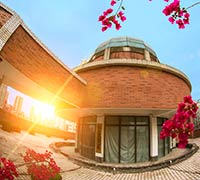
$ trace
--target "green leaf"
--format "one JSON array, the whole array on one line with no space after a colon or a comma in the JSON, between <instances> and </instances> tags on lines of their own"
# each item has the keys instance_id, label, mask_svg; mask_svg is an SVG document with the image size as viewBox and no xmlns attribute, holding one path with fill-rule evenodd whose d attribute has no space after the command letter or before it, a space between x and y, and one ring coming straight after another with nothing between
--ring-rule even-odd
<instances>
[{"instance_id":1,"label":"green leaf","mask_svg":"<svg viewBox=\"0 0 200 180\"><path fill-rule=\"evenodd\" d=\"M125 10L125 7L124 6L120 7L123 9L121 10Z\"/></svg>"}]
</instances>

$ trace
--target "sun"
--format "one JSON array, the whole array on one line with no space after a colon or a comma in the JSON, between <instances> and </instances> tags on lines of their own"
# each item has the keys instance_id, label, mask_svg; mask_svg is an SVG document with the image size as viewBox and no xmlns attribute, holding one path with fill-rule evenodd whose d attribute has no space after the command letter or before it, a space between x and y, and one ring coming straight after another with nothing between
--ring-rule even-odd
<instances>
[{"instance_id":1,"label":"sun","mask_svg":"<svg viewBox=\"0 0 200 180\"><path fill-rule=\"evenodd\" d=\"M55 107L51 105L40 102L35 102L34 105L35 112L36 116L41 116L42 119L47 119L51 120L49 119L53 120L55 116Z\"/></svg>"}]
</instances>

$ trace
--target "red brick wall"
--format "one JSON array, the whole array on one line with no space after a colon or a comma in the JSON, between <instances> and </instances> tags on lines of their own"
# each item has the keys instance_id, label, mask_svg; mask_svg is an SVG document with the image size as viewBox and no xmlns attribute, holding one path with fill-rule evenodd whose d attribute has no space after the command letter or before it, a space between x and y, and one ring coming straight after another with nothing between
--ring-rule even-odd
<instances>
[{"instance_id":1,"label":"red brick wall","mask_svg":"<svg viewBox=\"0 0 200 180\"><path fill-rule=\"evenodd\" d=\"M25 75L32 80L41 86L46 88L51 92L56 94L58 91L62 92L58 95L75 104L80 105L81 101L82 93L84 86L78 79L71 75L71 73L64 68L37 43L23 28L24 27L19 26L12 36L11 36L6 44L0 53L0 57L8 62Z\"/></svg>"},{"instance_id":2,"label":"red brick wall","mask_svg":"<svg viewBox=\"0 0 200 180\"><path fill-rule=\"evenodd\" d=\"M110 55L110 59L122 59L120 58L127 59L140 59L144 60L144 55L139 53L131 52L112 52Z\"/></svg>"},{"instance_id":3,"label":"red brick wall","mask_svg":"<svg viewBox=\"0 0 200 180\"><path fill-rule=\"evenodd\" d=\"M93 60L91 61L99 61L104 60L104 55L100 56L99 56Z\"/></svg>"},{"instance_id":4,"label":"red brick wall","mask_svg":"<svg viewBox=\"0 0 200 180\"><path fill-rule=\"evenodd\" d=\"M119 66L111 66L109 67L95 69L81 72L77 73L86 80L87 80L88 84L86 88L86 93L84 97L83 103L83 107L92 107L96 108L98 107L115 108L123 107L132 108L176 108L178 103L182 100L184 96L190 94L190 90L187 84L183 80L176 76L169 73L157 70L137 67Z\"/></svg>"},{"instance_id":5,"label":"red brick wall","mask_svg":"<svg viewBox=\"0 0 200 180\"><path fill-rule=\"evenodd\" d=\"M1 7L0 8L0 29L8 20L8 18L9 20L12 15L4 9Z\"/></svg>"}]
</instances>

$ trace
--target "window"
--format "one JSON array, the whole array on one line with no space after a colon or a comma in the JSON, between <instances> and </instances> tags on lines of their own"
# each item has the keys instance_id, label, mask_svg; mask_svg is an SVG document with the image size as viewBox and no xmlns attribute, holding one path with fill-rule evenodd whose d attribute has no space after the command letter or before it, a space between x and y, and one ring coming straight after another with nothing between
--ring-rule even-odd
<instances>
[{"instance_id":1,"label":"window","mask_svg":"<svg viewBox=\"0 0 200 180\"><path fill-rule=\"evenodd\" d=\"M105 160L106 162L121 163L131 163L148 161L149 159L149 117L145 117L141 116L142 117L128 116L107 116L105 122Z\"/></svg>"},{"instance_id":2,"label":"window","mask_svg":"<svg viewBox=\"0 0 200 180\"><path fill-rule=\"evenodd\" d=\"M165 120L168 120L165 118L157 118L157 122L158 134L158 157L162 157L169 153L170 148L169 145L169 138L161 139L160 138L160 133L162 129L162 126Z\"/></svg>"},{"instance_id":3,"label":"window","mask_svg":"<svg viewBox=\"0 0 200 180\"><path fill-rule=\"evenodd\" d=\"M95 159L95 140L96 122L96 116L87 116L89 117L84 117L80 118L80 123L79 142L79 146L81 154L86 157L91 159Z\"/></svg>"}]
</instances>

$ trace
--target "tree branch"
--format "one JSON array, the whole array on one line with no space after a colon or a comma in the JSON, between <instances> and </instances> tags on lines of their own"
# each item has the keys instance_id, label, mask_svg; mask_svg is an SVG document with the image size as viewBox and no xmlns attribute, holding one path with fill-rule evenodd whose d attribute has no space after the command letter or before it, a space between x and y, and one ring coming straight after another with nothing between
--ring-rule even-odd
<instances>
[{"instance_id":1,"label":"tree branch","mask_svg":"<svg viewBox=\"0 0 200 180\"><path fill-rule=\"evenodd\" d=\"M186 10L191 8L199 4L200 4L200 2L197 2L195 3L190 6L186 8Z\"/></svg>"},{"instance_id":2,"label":"tree branch","mask_svg":"<svg viewBox=\"0 0 200 180\"><path fill-rule=\"evenodd\" d=\"M122 6L123 2L123 0L121 0L120 4L117 10L115 15L117 15L118 12Z\"/></svg>"}]
</instances>

